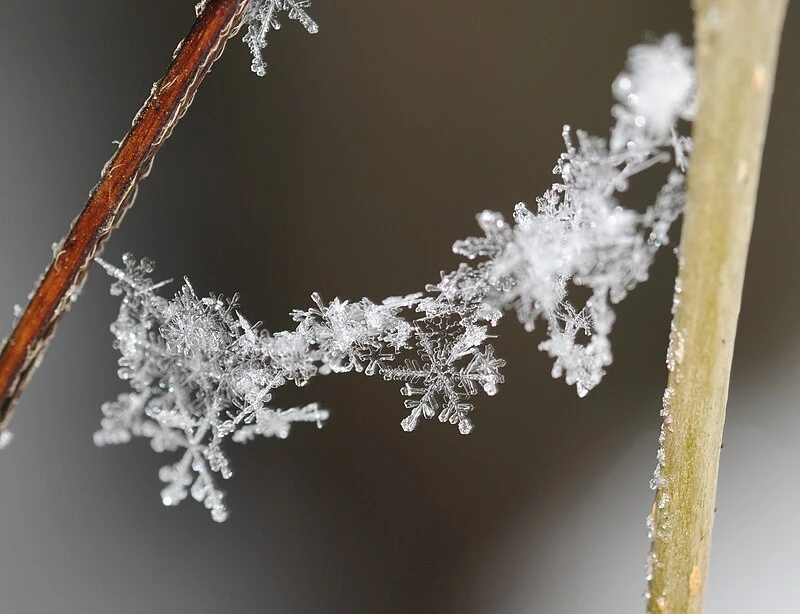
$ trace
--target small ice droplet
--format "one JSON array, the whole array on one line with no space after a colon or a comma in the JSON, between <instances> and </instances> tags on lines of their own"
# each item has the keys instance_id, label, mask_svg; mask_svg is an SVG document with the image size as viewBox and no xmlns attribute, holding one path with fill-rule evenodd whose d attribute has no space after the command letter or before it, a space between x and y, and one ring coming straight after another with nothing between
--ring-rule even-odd
<instances>
[{"instance_id":1,"label":"small ice droplet","mask_svg":"<svg viewBox=\"0 0 800 614\"><path fill-rule=\"evenodd\" d=\"M211 508L211 513L212 519L216 522L223 522L227 520L228 516L228 511L226 507L222 505L217 505Z\"/></svg>"},{"instance_id":2,"label":"small ice droplet","mask_svg":"<svg viewBox=\"0 0 800 614\"><path fill-rule=\"evenodd\" d=\"M205 498L207 490L206 485L199 479L197 479L192 486L190 491L193 498L194 499L199 502Z\"/></svg>"},{"instance_id":3,"label":"small ice droplet","mask_svg":"<svg viewBox=\"0 0 800 614\"><path fill-rule=\"evenodd\" d=\"M8 447L13 439L13 435L10 431L4 430L0 432L0 450L4 449L4 448Z\"/></svg>"},{"instance_id":4,"label":"small ice droplet","mask_svg":"<svg viewBox=\"0 0 800 614\"><path fill-rule=\"evenodd\" d=\"M673 320L671 327L670 338L666 360L666 365L669 371L673 374L679 368L683 361L684 355L684 338L681 332L678 330Z\"/></svg>"},{"instance_id":5,"label":"small ice droplet","mask_svg":"<svg viewBox=\"0 0 800 614\"><path fill-rule=\"evenodd\" d=\"M417 424L417 417L412 414L401 421L401 425L402 429L406 432L410 432L414 430Z\"/></svg>"}]
</instances>

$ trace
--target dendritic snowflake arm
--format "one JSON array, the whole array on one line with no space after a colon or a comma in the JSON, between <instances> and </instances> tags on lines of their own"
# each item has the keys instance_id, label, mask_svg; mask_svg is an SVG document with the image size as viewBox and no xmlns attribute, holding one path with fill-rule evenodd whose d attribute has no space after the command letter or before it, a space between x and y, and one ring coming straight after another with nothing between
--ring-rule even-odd
<instances>
[{"instance_id":1,"label":"dendritic snowflake arm","mask_svg":"<svg viewBox=\"0 0 800 614\"><path fill-rule=\"evenodd\" d=\"M668 231L684 205L684 174L691 146L688 138L677 135L676 122L691 118L694 101L694 77L690 53L673 37L632 49L626 70L615 82L614 126L608 141L564 127L565 150L555 165L556 182L538 199L535 210L518 203L511 221L490 210L477 215L483 236L457 241L453 251L469 259L421 292L376 303L368 299L326 302L315 293L311 309L293 311L296 329L271 334L246 320L237 310L236 298L199 297L187 279L171 300L155 293L164 284L151 281L152 264L126 255L121 269L101 262L113 279L112 293L123 296L119 316L111 328L120 354L120 377L129 381L131 391L104 405L101 428L94 437L98 445L126 442L135 437L146 437L155 451L179 453L176 462L161 469L163 503L173 506L191 494L222 521L227 515L223 496L214 479L232 475L224 447L226 439L244 443L258 436L286 437L295 422L324 423L329 413L315 404L283 410L269 406L276 389L288 384L303 386L315 376L355 372L400 382L408 414L400 423L409 432L424 418L454 424L462 434L471 433L474 396L497 393L505 361L495 355L490 332L506 311L514 313L527 331L543 323L547 337L538 347L553 358L552 376L563 377L582 396L599 383L612 359L610 335L615 319L614 305L646 277L658 248L669 243ZM651 206L627 210L618 201L633 176L663 162L674 166ZM301 21L305 2L254 2L249 9L253 36L265 35L280 10ZM578 303L574 295L589 296Z\"/></svg>"},{"instance_id":2,"label":"dendritic snowflake arm","mask_svg":"<svg viewBox=\"0 0 800 614\"><path fill-rule=\"evenodd\" d=\"M284 13L288 13L288 18L300 22L307 32L314 34L318 32L318 25L306 11L310 4L310 0L251 0L246 10L243 22L246 31L243 40L249 48L253 57L251 70L259 76L265 76L267 69L267 65L263 57L263 50L267 45L269 32L281 28L279 17Z\"/></svg>"}]
</instances>

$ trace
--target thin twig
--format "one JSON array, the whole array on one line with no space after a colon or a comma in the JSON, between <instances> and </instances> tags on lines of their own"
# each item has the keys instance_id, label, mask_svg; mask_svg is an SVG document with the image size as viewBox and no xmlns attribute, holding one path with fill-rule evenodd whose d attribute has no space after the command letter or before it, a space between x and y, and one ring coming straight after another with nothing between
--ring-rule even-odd
<instances>
[{"instance_id":1,"label":"thin twig","mask_svg":"<svg viewBox=\"0 0 800 614\"><path fill-rule=\"evenodd\" d=\"M149 174L155 156L191 103L200 84L222 52L227 41L239 28L244 10L250 0L207 0L186 37L178 46L165 75L154 87L115 154L103 169L100 181L93 190L85 207L73 223L68 235L54 251L54 257L15 328L4 344L0 356L0 431L7 425L14 404L38 365L60 318L77 295L91 263L132 202L139 182Z\"/></svg>"},{"instance_id":2,"label":"thin twig","mask_svg":"<svg viewBox=\"0 0 800 614\"><path fill-rule=\"evenodd\" d=\"M695 11L699 104L694 127L694 148L688 180L688 199L680 246L680 268L675 295L673 328L667 362L670 369L668 388L664 400L662 446L654 482L657 490L650 526L653 535L647 605L649 613L698 614L702 611L715 509L717 474L735 335L780 40L788 0L694 0Z\"/></svg>"}]
</instances>

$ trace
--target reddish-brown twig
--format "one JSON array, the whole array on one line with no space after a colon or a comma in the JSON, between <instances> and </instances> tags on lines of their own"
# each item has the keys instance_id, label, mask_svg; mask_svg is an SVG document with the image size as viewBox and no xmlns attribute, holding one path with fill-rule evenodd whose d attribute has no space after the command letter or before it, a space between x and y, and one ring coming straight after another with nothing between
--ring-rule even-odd
<instances>
[{"instance_id":1,"label":"reddish-brown twig","mask_svg":"<svg viewBox=\"0 0 800 614\"><path fill-rule=\"evenodd\" d=\"M68 235L54 252L54 257L12 333L6 340L0 354L0 431L8 424L12 408L40 361L59 320L77 294L90 264L133 200L138 184L149 172L156 154L190 104L199 86L215 61L221 54L228 39L237 31L249 0L207 0L200 14L184 40L179 44L165 75L154 87L115 154L104 167L100 181L92 191L85 207L73 223Z\"/></svg>"}]
</instances>

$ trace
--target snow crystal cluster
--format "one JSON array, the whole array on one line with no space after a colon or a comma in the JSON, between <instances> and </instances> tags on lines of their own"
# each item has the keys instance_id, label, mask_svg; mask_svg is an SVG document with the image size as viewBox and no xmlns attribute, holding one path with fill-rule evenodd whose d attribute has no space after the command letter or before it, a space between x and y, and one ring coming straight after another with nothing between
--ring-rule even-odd
<instances>
[{"instance_id":1,"label":"snow crystal cluster","mask_svg":"<svg viewBox=\"0 0 800 614\"><path fill-rule=\"evenodd\" d=\"M120 352L118 377L129 382L132 390L102 407L104 417L94 439L97 445L124 443L135 437L147 437L156 452L182 451L178 462L161 468L159 476L166 485L162 491L162 499L165 505L176 505L190 493L195 500L203 502L217 521L225 520L227 515L222 492L216 487L213 473L229 478L232 472L221 444L229 435L235 442L244 442L258 435L286 437L294 422L313 422L321 425L328 413L315 404L283 410L269 407L270 391L291 379L302 382L298 361L292 360L283 339L271 344L235 310L235 304L220 297L198 298L188 281L171 301L154 294L161 284L153 284L149 276L153 269L152 263L126 255L123 259L125 269L119 269L97 259L117 281L112 286L112 294L124 296L120 312L111 329L116 338L115 346Z\"/></svg>"},{"instance_id":2,"label":"snow crystal cluster","mask_svg":"<svg viewBox=\"0 0 800 614\"><path fill-rule=\"evenodd\" d=\"M314 293L314 308L294 311L295 330L272 333L247 321L237 310L236 298L198 297L188 280L171 300L156 294L163 284L152 281L152 264L126 255L122 269L101 263L116 280L111 291L123 297L120 313L112 328L121 357L119 375L130 383L131 391L103 406L104 419L94 438L99 445L129 441L133 437L147 437L156 451L180 451L178 462L161 469L163 503L173 505L190 495L210 509L215 520L223 520L228 514L213 475L229 478L232 473L222 443L228 438L240 443L261 436L286 436L293 422L324 423L329 413L315 404L283 410L271 406L274 391L287 384L304 385L314 376L357 371L400 383L408 414L400 424L409 432L424 418L454 424L463 435L472 431L473 396L497 393L505 361L495 356L489 333L506 311L514 313L527 331L543 324L548 336L539 346L554 359L553 377L563 377L582 397L599 383L612 359L609 337L615 318L613 306L648 275L648 269L684 204L684 173L691 143L674 130L678 119L690 119L695 92L690 53L671 36L658 43L635 47L629 54L628 69L615 82L614 126L609 141L564 127L565 150L553 170L558 179L537 201L535 211L518 203L511 223L498 213L483 211L477 218L484 235L457 242L453 250L468 260L421 292L376 303L368 299L326 302ZM653 203L642 211L623 208L618 199L633 176L661 162L675 165Z\"/></svg>"},{"instance_id":3,"label":"snow crystal cluster","mask_svg":"<svg viewBox=\"0 0 800 614\"><path fill-rule=\"evenodd\" d=\"M282 13L288 13L288 18L300 22L307 32L314 34L318 32L318 25L305 10L310 4L310 0L251 0L247 6L243 21L246 31L243 41L247 44L253 57L251 70L259 76L265 76L267 65L263 58L262 51L267 45L267 38L270 31L280 29L281 25L278 19Z\"/></svg>"}]
</instances>

